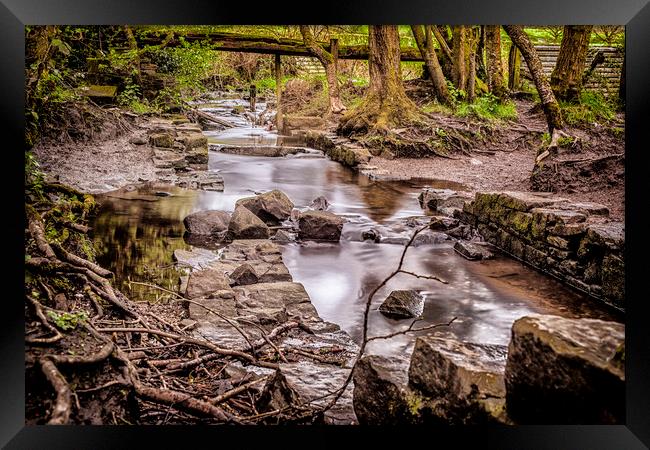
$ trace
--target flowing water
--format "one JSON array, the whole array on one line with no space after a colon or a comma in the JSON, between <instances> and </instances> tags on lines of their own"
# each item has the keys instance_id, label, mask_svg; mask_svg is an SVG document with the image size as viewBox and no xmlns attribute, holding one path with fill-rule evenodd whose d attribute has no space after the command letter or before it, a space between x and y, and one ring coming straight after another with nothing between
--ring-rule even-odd
<instances>
[{"instance_id":1,"label":"flowing water","mask_svg":"<svg viewBox=\"0 0 650 450\"><path fill-rule=\"evenodd\" d=\"M184 238L183 218L190 213L203 210L233 211L237 199L277 188L288 195L298 208L306 208L317 196L325 196L331 205L329 210L347 218L340 243L291 243L281 245L284 261L295 281L304 285L321 317L339 325L359 342L363 326L363 312L368 293L396 268L404 246L400 243L415 230L406 225L407 218L424 215L416 198L424 186L464 189L462 185L445 181L417 180L406 182L373 181L316 153L301 154L280 158L239 156L210 151L209 169L220 172L225 181L225 192L190 191L168 186L160 186L98 197L101 207L92 225L100 263L114 271L120 287L133 297L149 299L160 294L141 286L127 285L128 280L153 281L171 287L177 282L178 273L171 269L173 250L192 247ZM462 340L485 343L508 344L512 322L528 313L540 313L619 320L615 312L506 256L500 255L490 261L467 261L454 252L452 241L408 248L404 269L423 275L433 274L448 280L448 285L400 273L376 294L369 318L369 335L382 335L404 329L410 322L387 319L375 309L393 289L415 289L421 291L426 298L423 318L417 328L457 318L452 325L434 330L439 334L451 333ZM239 120L238 127L219 132L205 132L210 143L235 145L264 144L282 144L282 138L258 127L253 127L229 114L233 101L211 104L210 112L229 120ZM414 338L401 335L389 340L375 340L369 350L375 353L396 353L408 351ZM393 244L361 241L361 232L374 227ZM156 197L154 190L172 193L169 197ZM265 107L258 103L258 112Z\"/></svg>"}]
</instances>

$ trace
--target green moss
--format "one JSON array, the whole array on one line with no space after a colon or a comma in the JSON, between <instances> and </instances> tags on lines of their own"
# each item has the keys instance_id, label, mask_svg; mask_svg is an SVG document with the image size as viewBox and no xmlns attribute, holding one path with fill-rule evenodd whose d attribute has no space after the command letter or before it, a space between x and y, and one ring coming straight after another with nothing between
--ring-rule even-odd
<instances>
[{"instance_id":1,"label":"green moss","mask_svg":"<svg viewBox=\"0 0 650 450\"><path fill-rule=\"evenodd\" d=\"M425 402L423 398L417 394L413 393L414 392L409 392L406 396L406 400L408 408L409 413L413 416L419 416L420 412L423 407Z\"/></svg>"},{"instance_id":2,"label":"green moss","mask_svg":"<svg viewBox=\"0 0 650 450\"><path fill-rule=\"evenodd\" d=\"M533 221L531 214L518 211L513 211L509 216L510 228L522 236L528 235Z\"/></svg>"}]
</instances>

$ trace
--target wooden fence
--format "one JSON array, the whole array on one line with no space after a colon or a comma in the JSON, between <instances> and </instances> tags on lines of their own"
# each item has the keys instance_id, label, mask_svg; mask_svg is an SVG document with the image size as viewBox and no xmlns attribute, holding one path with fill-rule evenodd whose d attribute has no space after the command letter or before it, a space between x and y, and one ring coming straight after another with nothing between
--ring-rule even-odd
<instances>
[{"instance_id":1,"label":"wooden fence","mask_svg":"<svg viewBox=\"0 0 650 450\"><path fill-rule=\"evenodd\" d=\"M593 46L589 48L585 65L585 72L589 71L596 57L598 62L590 76L587 77L584 87L588 90L596 90L601 92L606 95L617 94L619 86L624 54L622 49L611 47ZM549 79L554 68L559 54L560 45L539 45L535 47L540 57L542 64L544 73ZM525 62L521 62L521 76L527 79L532 83L532 79Z\"/></svg>"}]
</instances>

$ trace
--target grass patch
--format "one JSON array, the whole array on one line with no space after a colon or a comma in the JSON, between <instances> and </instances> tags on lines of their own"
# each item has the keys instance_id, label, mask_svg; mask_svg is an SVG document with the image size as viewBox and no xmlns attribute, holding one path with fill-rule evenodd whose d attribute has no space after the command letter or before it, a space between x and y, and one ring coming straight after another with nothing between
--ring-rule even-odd
<instances>
[{"instance_id":1,"label":"grass patch","mask_svg":"<svg viewBox=\"0 0 650 450\"><path fill-rule=\"evenodd\" d=\"M463 103L458 106L455 115L462 117L474 117L479 119L488 121L499 120L512 120L517 118L517 112L514 103L509 101L500 102L493 94L489 93L475 99L477 100L473 103Z\"/></svg>"},{"instance_id":2,"label":"grass patch","mask_svg":"<svg viewBox=\"0 0 650 450\"><path fill-rule=\"evenodd\" d=\"M561 107L564 119L568 125L592 124L595 122L609 122L615 118L617 106L616 102L607 99L600 92L584 91L581 94L579 103L574 103L560 102Z\"/></svg>"}]
</instances>

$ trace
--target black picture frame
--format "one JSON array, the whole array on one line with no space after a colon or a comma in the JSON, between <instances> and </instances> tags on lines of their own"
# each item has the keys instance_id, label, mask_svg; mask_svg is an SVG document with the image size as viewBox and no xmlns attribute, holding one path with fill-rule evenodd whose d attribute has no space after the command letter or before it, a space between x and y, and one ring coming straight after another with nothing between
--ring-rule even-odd
<instances>
[{"instance_id":1,"label":"black picture frame","mask_svg":"<svg viewBox=\"0 0 650 450\"><path fill-rule=\"evenodd\" d=\"M194 0L85 1L81 0L0 0L0 46L2 50L2 77L0 82L2 121L6 134L3 140L5 211L8 236L4 241L6 268L1 310L3 318L0 327L0 444L8 448L128 448L135 445L136 438L145 438L148 446L155 448L178 447L200 437L208 439L210 446L224 445L224 438L246 439L240 442L245 448L251 445L250 437L262 437L266 440L255 445L310 445L327 441L310 437L315 433L328 437L332 445L341 445L359 434L386 442L393 438L398 442L414 445L416 436L440 448L451 448L469 444L476 448L593 449L640 449L650 447L650 337L644 312L648 296L645 284L647 273L642 260L648 253L647 225L642 219L648 204L645 182L647 167L645 143L649 121L650 89L650 0L516 0L444 2L392 0L379 2L370 0L308 5L303 1L288 1L258 5L249 2ZM158 427L24 426L25 389L24 368L24 315L22 300L24 247L20 235L24 237L22 180L24 117L24 26L44 24L263 24L287 24L310 23L353 24L393 23L500 24L550 25L573 24L626 24L626 252L626 426L525 426L492 428L480 427L395 430L386 428L348 427L255 428L215 427Z\"/></svg>"}]
</instances>

